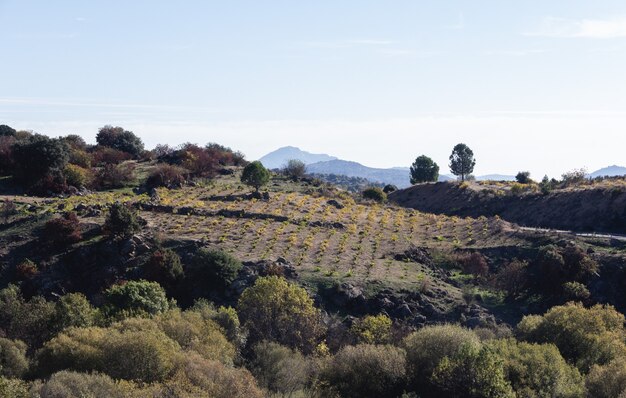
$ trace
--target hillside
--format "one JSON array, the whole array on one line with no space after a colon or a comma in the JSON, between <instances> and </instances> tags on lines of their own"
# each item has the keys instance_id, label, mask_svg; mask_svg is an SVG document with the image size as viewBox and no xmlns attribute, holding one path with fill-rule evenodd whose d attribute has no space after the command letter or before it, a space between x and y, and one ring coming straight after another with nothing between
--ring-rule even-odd
<instances>
[{"instance_id":1,"label":"hillside","mask_svg":"<svg viewBox=\"0 0 626 398\"><path fill-rule=\"evenodd\" d=\"M623 179L572 188L558 189L546 195L532 189L532 186L524 187L519 185L522 191L516 193L511 189L514 185L493 182L460 184L451 183L422 184L392 193L389 197L390 201L406 207L432 213L474 217L484 216L492 217L497 215L508 221L525 226L580 231L588 231L626 233L626 184Z\"/></svg>"}]
</instances>

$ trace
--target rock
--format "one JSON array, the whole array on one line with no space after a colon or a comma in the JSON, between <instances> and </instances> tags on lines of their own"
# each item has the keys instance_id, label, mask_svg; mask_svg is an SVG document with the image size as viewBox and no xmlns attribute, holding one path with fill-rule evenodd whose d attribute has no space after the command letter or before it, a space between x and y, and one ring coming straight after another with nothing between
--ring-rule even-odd
<instances>
[{"instance_id":1,"label":"rock","mask_svg":"<svg viewBox=\"0 0 626 398\"><path fill-rule=\"evenodd\" d=\"M396 308L395 313L396 316L404 319L409 318L413 316L413 312L412 311L407 303L405 303Z\"/></svg>"},{"instance_id":2,"label":"rock","mask_svg":"<svg viewBox=\"0 0 626 398\"><path fill-rule=\"evenodd\" d=\"M125 240L121 245L120 250L120 255L124 257L134 257L136 248L136 245L132 238Z\"/></svg>"},{"instance_id":3,"label":"rock","mask_svg":"<svg viewBox=\"0 0 626 398\"><path fill-rule=\"evenodd\" d=\"M417 314L414 318L413 317L412 324L418 327L424 326L426 324L427 320L426 316L425 316L421 314Z\"/></svg>"},{"instance_id":4,"label":"rock","mask_svg":"<svg viewBox=\"0 0 626 398\"><path fill-rule=\"evenodd\" d=\"M184 215L191 215L195 214L195 209L192 207L181 207L177 209L177 214Z\"/></svg>"}]
</instances>

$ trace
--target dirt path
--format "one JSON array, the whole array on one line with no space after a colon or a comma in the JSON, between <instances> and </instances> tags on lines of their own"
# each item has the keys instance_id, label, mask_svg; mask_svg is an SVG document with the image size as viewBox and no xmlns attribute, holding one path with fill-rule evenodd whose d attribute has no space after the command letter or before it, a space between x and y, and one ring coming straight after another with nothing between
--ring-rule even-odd
<instances>
[{"instance_id":1,"label":"dirt path","mask_svg":"<svg viewBox=\"0 0 626 398\"><path fill-rule=\"evenodd\" d=\"M523 227L519 226L520 230L548 233L555 233L565 235L570 235L578 237L587 237L609 239L613 239L621 241L626 241L626 235L615 234L597 233L588 233L571 231L565 230L549 229L543 228Z\"/></svg>"}]
</instances>

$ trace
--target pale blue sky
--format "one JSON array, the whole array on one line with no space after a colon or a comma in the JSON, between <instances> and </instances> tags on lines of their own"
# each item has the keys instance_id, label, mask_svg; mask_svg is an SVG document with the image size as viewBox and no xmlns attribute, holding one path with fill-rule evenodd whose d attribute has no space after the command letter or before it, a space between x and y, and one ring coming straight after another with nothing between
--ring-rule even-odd
<instances>
[{"instance_id":1,"label":"pale blue sky","mask_svg":"<svg viewBox=\"0 0 626 398\"><path fill-rule=\"evenodd\" d=\"M252 160L280 146L294 145L313 152L324 152L374 166L408 166L418 154L429 154L444 167L453 144L464 141L474 149L478 161L476 174L511 173L528 168L537 178L546 173L555 176L572 168L585 167L592 170L615 163L626 165L626 2L619 0L370 1L364 0L258 1L70 1L0 0L0 123L53 135L79 133L92 142L98 127L107 124L121 125L139 134L150 147L159 142L219 142L243 151Z\"/></svg>"}]
</instances>

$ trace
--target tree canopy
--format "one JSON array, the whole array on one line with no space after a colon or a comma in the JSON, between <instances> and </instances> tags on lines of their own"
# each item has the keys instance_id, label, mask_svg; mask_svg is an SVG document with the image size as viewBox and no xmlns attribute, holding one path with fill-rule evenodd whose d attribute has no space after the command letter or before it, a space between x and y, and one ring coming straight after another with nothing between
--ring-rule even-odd
<instances>
[{"instance_id":1,"label":"tree canopy","mask_svg":"<svg viewBox=\"0 0 626 398\"><path fill-rule=\"evenodd\" d=\"M270 178L270 173L263 165L260 161L253 161L247 165L244 169L242 173L241 180L244 184L254 187L257 192L258 192L260 188L268 183Z\"/></svg>"},{"instance_id":2,"label":"tree canopy","mask_svg":"<svg viewBox=\"0 0 626 398\"><path fill-rule=\"evenodd\" d=\"M461 143L456 145L453 149L452 153L449 158L450 162L449 166L453 174L457 176L460 176L462 181L465 181L465 178L473 172L476 161L473 152L467 145Z\"/></svg>"},{"instance_id":3,"label":"tree canopy","mask_svg":"<svg viewBox=\"0 0 626 398\"><path fill-rule=\"evenodd\" d=\"M429 156L422 155L417 157L415 161L410 168L410 180L411 184L414 184L426 182L433 182L438 180L439 174L439 167Z\"/></svg>"}]
</instances>

